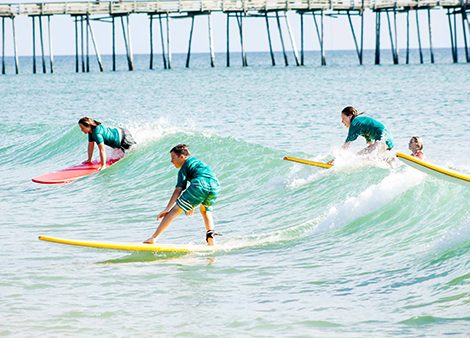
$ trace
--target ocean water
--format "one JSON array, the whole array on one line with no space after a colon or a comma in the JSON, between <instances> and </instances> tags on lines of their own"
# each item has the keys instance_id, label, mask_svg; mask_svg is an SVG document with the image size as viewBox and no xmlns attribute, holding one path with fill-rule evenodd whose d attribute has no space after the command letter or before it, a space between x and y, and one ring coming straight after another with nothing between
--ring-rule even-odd
<instances>
[{"instance_id":1,"label":"ocean water","mask_svg":"<svg viewBox=\"0 0 470 338\"><path fill-rule=\"evenodd\" d=\"M357 66L354 53L337 53L326 68L310 61L306 67L270 67L268 54L249 56L250 67L223 67L209 68L207 55L195 56L193 68L184 69L184 55L176 56L173 70L145 70L147 59L142 57L137 72L124 71L108 72L74 73L74 57L57 58L57 73L32 75L28 69L19 75L1 75L0 210L0 295L0 336L60 336L257 337L392 337L467 336L470 331L470 192L468 187L447 183L401 165L395 168L337 153L348 132L340 122L340 110L350 104L385 123L395 136L396 150L406 152L409 137L421 134L425 143L424 151L431 162L470 174L470 65L450 63L449 51L443 51L437 64ZM140 242L156 229L156 215L165 207L176 183L177 170L170 164L169 149L179 143L187 143L195 156L210 164L221 181L221 192L214 209L218 248L214 253L171 254L133 253L66 246L38 241L38 234L77 239ZM79 163L86 158L87 138L78 129L77 120L87 114L110 126L126 126L139 144L120 162L100 173L61 187L33 184L30 178ZM204 228L200 214L179 216L160 238L159 243L204 244ZM339 155L335 168L325 170L282 161L284 155L323 160ZM357 140L351 150L360 150L365 141Z\"/></svg>"}]
</instances>

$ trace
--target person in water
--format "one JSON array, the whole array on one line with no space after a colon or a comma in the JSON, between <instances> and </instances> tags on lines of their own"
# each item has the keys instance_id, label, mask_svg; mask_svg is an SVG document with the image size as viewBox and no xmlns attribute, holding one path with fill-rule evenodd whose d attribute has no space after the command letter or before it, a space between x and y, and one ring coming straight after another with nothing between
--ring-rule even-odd
<instances>
[{"instance_id":1,"label":"person in water","mask_svg":"<svg viewBox=\"0 0 470 338\"><path fill-rule=\"evenodd\" d=\"M422 138L417 136L412 136L409 142L409 150L411 150L412 151L411 156L424 160L425 158L425 156L422 150L423 148L423 143Z\"/></svg>"},{"instance_id":2,"label":"person in water","mask_svg":"<svg viewBox=\"0 0 470 338\"><path fill-rule=\"evenodd\" d=\"M209 166L191 155L187 145L183 144L179 144L170 150L171 162L178 170L177 183L174 191L165 209L158 214L158 219L162 219L154 234L143 243L154 244L156 240L178 215L184 211L186 215L191 215L196 207L200 206L200 212L203 218L206 231L206 241L208 245L214 245L214 236L219 234L215 233L213 217L211 211L219 191L219 182ZM191 184L187 187L188 182Z\"/></svg>"},{"instance_id":3,"label":"person in water","mask_svg":"<svg viewBox=\"0 0 470 338\"><path fill-rule=\"evenodd\" d=\"M351 142L356 140L359 136L363 136L368 144L367 147L360 151L358 154L363 155L376 151L380 153L392 149L394 145L392 134L389 131L384 124L368 116L361 116L362 114L357 111L357 109L351 106L346 106L341 113L341 119L344 126L349 129L347 137L342 147L344 149L349 148ZM331 164L335 161L333 160L329 162Z\"/></svg>"},{"instance_id":4,"label":"person in water","mask_svg":"<svg viewBox=\"0 0 470 338\"><path fill-rule=\"evenodd\" d=\"M115 149L121 149L124 154L129 149L136 143L128 130L123 128L112 128L106 127L99 122L89 117L82 117L78 123L82 132L88 135L88 159L83 163L88 163L92 161L94 148L94 144L97 144L99 151L101 164L99 170L106 168L106 154L104 146L105 145Z\"/></svg>"}]
</instances>

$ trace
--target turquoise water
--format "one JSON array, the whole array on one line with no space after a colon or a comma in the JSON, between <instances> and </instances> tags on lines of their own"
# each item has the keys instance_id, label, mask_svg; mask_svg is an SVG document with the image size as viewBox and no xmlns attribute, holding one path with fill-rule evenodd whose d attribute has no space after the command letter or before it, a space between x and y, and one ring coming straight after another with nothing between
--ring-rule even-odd
<instances>
[{"instance_id":1,"label":"turquoise water","mask_svg":"<svg viewBox=\"0 0 470 338\"><path fill-rule=\"evenodd\" d=\"M410 136L423 135L428 160L470 174L470 90L469 64L359 66L339 63L324 67L270 67L264 54L262 63L246 68L177 67L170 71L94 72L87 74L9 75L0 77L2 108L0 155L1 262L0 267L0 336L117 336L218 337L222 336L359 337L468 336L470 324L470 190L438 180L402 166L394 169L348 156L339 157L336 167L328 171L281 161L284 154L321 160L336 154L347 133L338 116L343 107L351 104L384 122L395 136L396 150L406 151ZM155 215L165 207L175 184L177 172L169 161L168 149L180 142L188 143L194 154L211 165L221 181L221 193L214 212L217 230L223 233L217 252L180 255L121 252L64 246L36 240L39 234L76 239L141 242L156 228ZM79 163L86 159L86 139L76 124L82 115L91 115L108 125L128 126L139 144L124 160L98 174L61 187L32 184L31 177ZM203 244L204 228L199 213L189 217L180 216L160 238L160 243ZM73 70L73 58L62 61ZM363 145L359 139L352 150Z\"/></svg>"}]
</instances>

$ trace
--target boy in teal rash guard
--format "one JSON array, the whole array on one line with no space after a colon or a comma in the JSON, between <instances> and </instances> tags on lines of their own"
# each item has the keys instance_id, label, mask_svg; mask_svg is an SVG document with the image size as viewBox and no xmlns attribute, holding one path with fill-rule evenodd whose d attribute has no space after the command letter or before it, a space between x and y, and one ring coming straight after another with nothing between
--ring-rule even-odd
<instances>
[{"instance_id":1,"label":"boy in teal rash guard","mask_svg":"<svg viewBox=\"0 0 470 338\"><path fill-rule=\"evenodd\" d=\"M95 142L98 146L101 164L99 170L106 168L106 153L104 147L106 145L115 149L120 149L124 152L132 147L136 143L128 130L123 128L110 128L103 126L100 122L88 117L84 117L79 120L79 126L83 133L88 134L88 159L83 163L91 162L93 155Z\"/></svg>"},{"instance_id":2,"label":"boy in teal rash guard","mask_svg":"<svg viewBox=\"0 0 470 338\"><path fill-rule=\"evenodd\" d=\"M158 214L158 219L163 218L156 230L144 243L150 244L154 244L156 240L178 215L184 211L186 215L190 215L194 212L194 208L200 205L200 212L203 217L206 230L206 240L209 245L214 245L214 236L219 234L214 232L214 223L211 210L219 191L219 182L209 166L196 158L191 156L188 147L184 144L180 144L170 149L171 161L175 167L179 169L176 187L165 209ZM186 186L190 182L189 188Z\"/></svg>"}]
</instances>

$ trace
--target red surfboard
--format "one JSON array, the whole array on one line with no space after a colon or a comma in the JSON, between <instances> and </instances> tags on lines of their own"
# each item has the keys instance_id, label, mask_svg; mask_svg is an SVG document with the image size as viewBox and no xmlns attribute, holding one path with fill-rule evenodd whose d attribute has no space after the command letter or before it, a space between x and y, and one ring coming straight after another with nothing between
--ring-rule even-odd
<instances>
[{"instance_id":1,"label":"red surfboard","mask_svg":"<svg viewBox=\"0 0 470 338\"><path fill-rule=\"evenodd\" d=\"M92 161L94 162L83 164L78 165L68 168L64 169L51 173L39 176L32 179L33 182L43 184L65 184L73 182L81 178L88 176L97 172L101 162L96 161ZM120 160L120 158L115 159L111 159L107 160L107 166L110 166Z\"/></svg>"}]
</instances>

